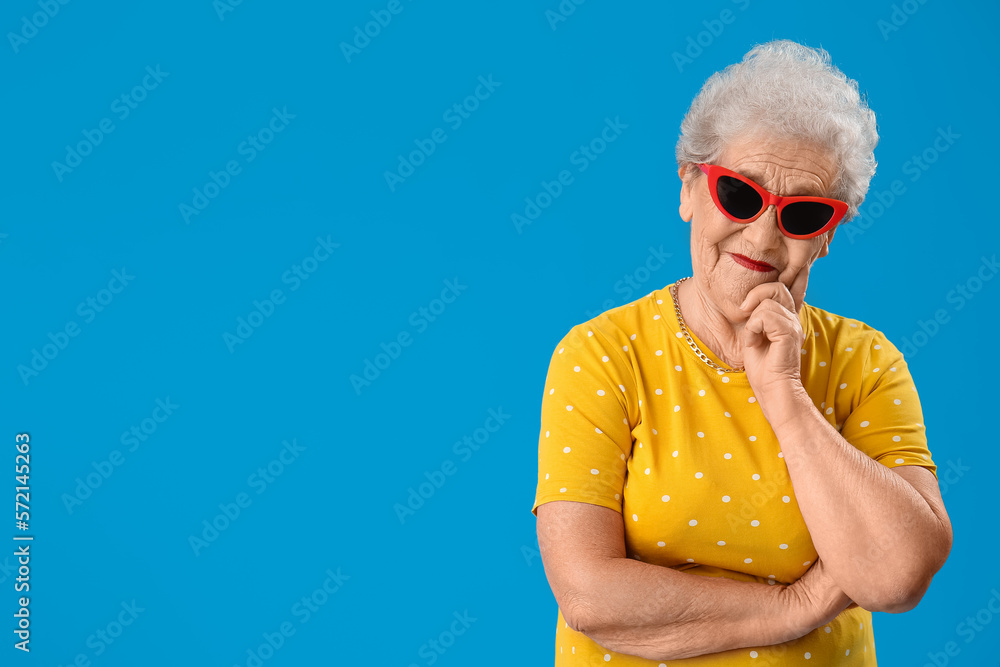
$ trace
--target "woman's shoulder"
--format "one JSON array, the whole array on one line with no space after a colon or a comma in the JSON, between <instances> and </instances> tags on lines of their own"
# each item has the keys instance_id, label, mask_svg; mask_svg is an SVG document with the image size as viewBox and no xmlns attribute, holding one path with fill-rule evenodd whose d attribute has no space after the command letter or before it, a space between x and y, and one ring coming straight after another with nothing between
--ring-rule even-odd
<instances>
[{"instance_id":1,"label":"woman's shoulder","mask_svg":"<svg viewBox=\"0 0 1000 667\"><path fill-rule=\"evenodd\" d=\"M651 328L664 326L663 320L672 310L672 301L668 285L661 288L655 289L633 301L609 308L598 314L573 326L569 334L591 337L598 335L604 340L624 347Z\"/></svg>"},{"instance_id":2,"label":"woman's shoulder","mask_svg":"<svg viewBox=\"0 0 1000 667\"><path fill-rule=\"evenodd\" d=\"M841 348L845 351L856 351L868 348L880 349L884 347L892 350L895 346L881 329L866 321L833 312L804 302L801 319L807 338L814 337L814 344L826 344L827 346Z\"/></svg>"}]
</instances>

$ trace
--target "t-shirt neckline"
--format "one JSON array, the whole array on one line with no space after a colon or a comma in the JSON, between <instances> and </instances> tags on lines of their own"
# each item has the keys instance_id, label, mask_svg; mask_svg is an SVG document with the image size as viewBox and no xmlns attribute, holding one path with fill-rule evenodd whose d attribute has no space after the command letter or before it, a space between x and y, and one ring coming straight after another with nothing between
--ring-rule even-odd
<instances>
[{"instance_id":1,"label":"t-shirt neckline","mask_svg":"<svg viewBox=\"0 0 1000 667\"><path fill-rule=\"evenodd\" d=\"M730 382L750 384L745 372L725 372L721 373L707 365L693 350L684 336L678 323L670 288L680 281L675 281L652 293L653 304L660 316L660 320L670 332L673 344L680 346L685 354L694 362L701 366L708 372L718 378L728 377ZM721 366L726 366L719 357L704 344L689 328L688 333L703 354L715 363ZM799 319L805 335L804 341L808 341L812 334L809 319L805 313L807 305L804 301L799 313Z\"/></svg>"}]
</instances>

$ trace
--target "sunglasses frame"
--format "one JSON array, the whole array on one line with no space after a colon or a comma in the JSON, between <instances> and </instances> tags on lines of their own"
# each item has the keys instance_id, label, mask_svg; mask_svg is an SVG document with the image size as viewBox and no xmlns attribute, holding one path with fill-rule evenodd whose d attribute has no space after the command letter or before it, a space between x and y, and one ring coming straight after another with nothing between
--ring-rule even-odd
<instances>
[{"instance_id":1,"label":"sunglasses frame","mask_svg":"<svg viewBox=\"0 0 1000 667\"><path fill-rule=\"evenodd\" d=\"M807 196L778 196L768 191L752 180L736 172L717 165L700 163L696 165L706 174L710 193L717 208L729 219L738 223L749 223L755 221L772 205L776 206L778 227L785 236L795 239L808 239L818 236L838 225L846 214L849 207L846 202L830 198ZM720 176L728 176L748 185L756 191L763 201L761 209L751 217L745 219L737 218L728 212L719 200L718 191L718 180ZM792 234L785 227L782 220L782 211L785 206L800 202L812 202L826 204L833 208L833 215L823 227L815 232L804 235Z\"/></svg>"}]
</instances>

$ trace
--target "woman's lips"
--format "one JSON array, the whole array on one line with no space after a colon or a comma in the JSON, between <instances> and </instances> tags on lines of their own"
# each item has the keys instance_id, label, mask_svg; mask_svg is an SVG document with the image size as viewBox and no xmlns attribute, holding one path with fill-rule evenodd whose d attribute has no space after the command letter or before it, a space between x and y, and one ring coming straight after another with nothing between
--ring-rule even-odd
<instances>
[{"instance_id":1,"label":"woman's lips","mask_svg":"<svg viewBox=\"0 0 1000 667\"><path fill-rule=\"evenodd\" d=\"M774 270L774 267L764 262L759 262L739 254L735 253L729 253L735 261L742 266L749 269L760 272L769 272Z\"/></svg>"}]
</instances>

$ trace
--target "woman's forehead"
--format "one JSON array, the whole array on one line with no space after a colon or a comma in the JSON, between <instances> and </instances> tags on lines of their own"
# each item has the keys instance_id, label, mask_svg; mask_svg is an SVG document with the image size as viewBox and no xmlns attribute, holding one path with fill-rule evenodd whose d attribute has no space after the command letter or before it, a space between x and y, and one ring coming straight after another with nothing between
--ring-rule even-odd
<instances>
[{"instance_id":1,"label":"woman's forehead","mask_svg":"<svg viewBox=\"0 0 1000 667\"><path fill-rule=\"evenodd\" d=\"M821 194L830 190L836 175L835 161L828 151L816 143L799 140L752 138L728 145L718 161L721 165L753 180L770 191L780 194Z\"/></svg>"}]
</instances>

